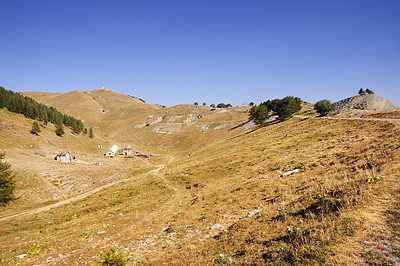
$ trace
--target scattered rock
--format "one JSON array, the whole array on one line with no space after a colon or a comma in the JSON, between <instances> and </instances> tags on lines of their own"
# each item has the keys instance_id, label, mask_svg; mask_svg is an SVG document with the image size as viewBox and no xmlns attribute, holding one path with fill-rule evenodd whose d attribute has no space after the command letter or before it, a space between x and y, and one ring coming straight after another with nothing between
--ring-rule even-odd
<instances>
[{"instance_id":1,"label":"scattered rock","mask_svg":"<svg viewBox=\"0 0 400 266\"><path fill-rule=\"evenodd\" d=\"M218 229L222 227L220 224L217 223L212 226L209 228L212 230Z\"/></svg>"},{"instance_id":2,"label":"scattered rock","mask_svg":"<svg viewBox=\"0 0 400 266\"><path fill-rule=\"evenodd\" d=\"M247 213L247 217L251 217L257 214L263 212L260 210L255 210L251 211Z\"/></svg>"},{"instance_id":3,"label":"scattered rock","mask_svg":"<svg viewBox=\"0 0 400 266\"><path fill-rule=\"evenodd\" d=\"M28 254L20 254L22 255L17 255L16 258L21 260L25 258L27 255Z\"/></svg>"},{"instance_id":4,"label":"scattered rock","mask_svg":"<svg viewBox=\"0 0 400 266\"><path fill-rule=\"evenodd\" d=\"M294 173L298 172L300 170L298 169L294 169L294 170L283 173L280 177L285 177Z\"/></svg>"}]
</instances>

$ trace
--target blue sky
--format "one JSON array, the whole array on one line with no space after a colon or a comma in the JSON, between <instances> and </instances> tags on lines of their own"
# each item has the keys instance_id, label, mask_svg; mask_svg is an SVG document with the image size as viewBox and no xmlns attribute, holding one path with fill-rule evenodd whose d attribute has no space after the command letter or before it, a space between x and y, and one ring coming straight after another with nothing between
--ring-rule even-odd
<instances>
[{"instance_id":1,"label":"blue sky","mask_svg":"<svg viewBox=\"0 0 400 266\"><path fill-rule=\"evenodd\" d=\"M0 86L15 91L67 92L74 90L88 91L102 86L117 92L142 98L149 103L156 103L168 106L185 103L212 103L229 102L236 106L251 101L258 103L271 99L293 95L311 103L325 98L334 101L355 95L360 88L370 88L380 95L400 104L400 0L376 0L218 0L132 0L128 1L76 0L63 1L0 0Z\"/></svg>"}]
</instances>

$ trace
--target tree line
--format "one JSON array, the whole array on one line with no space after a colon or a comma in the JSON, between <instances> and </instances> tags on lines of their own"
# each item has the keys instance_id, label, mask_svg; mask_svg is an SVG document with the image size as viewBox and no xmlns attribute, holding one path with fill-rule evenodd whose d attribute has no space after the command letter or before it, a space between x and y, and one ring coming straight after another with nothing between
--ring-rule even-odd
<instances>
[{"instance_id":1,"label":"tree line","mask_svg":"<svg viewBox=\"0 0 400 266\"><path fill-rule=\"evenodd\" d=\"M5 107L11 112L25 115L25 117L37 120L41 122L46 126L49 122L57 126L56 135L62 136L64 133L63 125L71 128L74 133L78 134L84 131L84 126L81 120L75 118L69 115L63 114L53 107L49 107L43 104L39 103L31 98L22 95L6 89L0 86L0 109Z\"/></svg>"},{"instance_id":2,"label":"tree line","mask_svg":"<svg viewBox=\"0 0 400 266\"><path fill-rule=\"evenodd\" d=\"M264 124L269 117L270 113L278 115L278 119L282 121L286 120L293 116L294 113L301 110L301 106L302 100L298 97L291 96L287 96L282 99L266 100L268 101L263 102L258 105L254 105L250 108L249 115L249 119L253 121L255 124L260 125Z\"/></svg>"}]
</instances>

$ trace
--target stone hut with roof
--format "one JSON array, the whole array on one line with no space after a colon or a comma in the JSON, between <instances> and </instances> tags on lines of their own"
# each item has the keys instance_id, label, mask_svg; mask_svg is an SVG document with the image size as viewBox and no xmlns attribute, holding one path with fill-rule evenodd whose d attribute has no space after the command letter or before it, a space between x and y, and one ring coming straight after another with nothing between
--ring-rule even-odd
<instances>
[{"instance_id":1,"label":"stone hut with roof","mask_svg":"<svg viewBox=\"0 0 400 266\"><path fill-rule=\"evenodd\" d=\"M72 157L68 151L61 151L59 152L58 152L55 158L55 160L62 162L70 162L72 159Z\"/></svg>"},{"instance_id":2,"label":"stone hut with roof","mask_svg":"<svg viewBox=\"0 0 400 266\"><path fill-rule=\"evenodd\" d=\"M123 155L128 156L130 156L132 153L132 147L128 145L127 146L123 148Z\"/></svg>"}]
</instances>

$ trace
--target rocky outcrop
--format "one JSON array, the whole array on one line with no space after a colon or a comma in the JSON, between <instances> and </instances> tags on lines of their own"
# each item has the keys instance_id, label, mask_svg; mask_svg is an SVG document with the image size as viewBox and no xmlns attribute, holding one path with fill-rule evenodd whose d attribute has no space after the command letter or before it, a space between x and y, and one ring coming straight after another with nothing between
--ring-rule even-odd
<instances>
[{"instance_id":1,"label":"rocky outcrop","mask_svg":"<svg viewBox=\"0 0 400 266\"><path fill-rule=\"evenodd\" d=\"M337 111L344 110L358 109L359 110L375 110L379 111L384 110L400 110L400 105L397 104L385 98L375 94L367 94L365 95L359 95L347 98L340 101L334 103Z\"/></svg>"}]
</instances>

